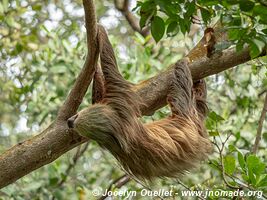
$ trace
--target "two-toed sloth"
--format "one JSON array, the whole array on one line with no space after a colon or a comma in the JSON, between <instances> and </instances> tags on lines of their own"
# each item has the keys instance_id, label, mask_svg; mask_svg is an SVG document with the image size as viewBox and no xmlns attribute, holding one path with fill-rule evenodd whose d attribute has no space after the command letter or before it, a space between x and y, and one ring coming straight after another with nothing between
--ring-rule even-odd
<instances>
[{"instance_id":1,"label":"two-toed sloth","mask_svg":"<svg viewBox=\"0 0 267 200\"><path fill-rule=\"evenodd\" d=\"M203 121L207 112L207 107L205 102L206 94L206 86L203 80L193 84L191 74L187 64L187 60L182 60L176 64L174 69L172 83L167 97L167 101L172 111L172 115L164 119L144 124L138 119L141 115L139 106L142 102L139 96L131 89L132 85L124 79L119 72L113 50L104 28L99 26L99 30L98 37L100 45L100 51L101 67L103 72L104 82L100 97L95 104L79 112L68 120L68 125L83 136L95 140L102 147L110 151L128 173L138 178L150 180L156 177L176 177L195 166L200 161L204 159L211 150L211 144L207 137Z\"/></svg>"}]
</instances>

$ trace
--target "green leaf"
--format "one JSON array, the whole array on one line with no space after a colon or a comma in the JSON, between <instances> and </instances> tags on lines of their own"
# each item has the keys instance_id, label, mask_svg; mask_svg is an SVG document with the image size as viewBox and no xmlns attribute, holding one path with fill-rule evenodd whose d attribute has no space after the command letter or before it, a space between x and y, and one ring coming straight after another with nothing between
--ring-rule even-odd
<instances>
[{"instance_id":1,"label":"green leaf","mask_svg":"<svg viewBox=\"0 0 267 200\"><path fill-rule=\"evenodd\" d=\"M167 36L171 37L172 36L176 35L179 31L179 27L177 22L175 21L174 21L170 23L167 28Z\"/></svg>"},{"instance_id":2,"label":"green leaf","mask_svg":"<svg viewBox=\"0 0 267 200\"><path fill-rule=\"evenodd\" d=\"M225 171L226 173L231 175L232 174L234 173L236 166L235 162L235 158L233 156L229 155L225 156L223 160L224 164Z\"/></svg>"},{"instance_id":3,"label":"green leaf","mask_svg":"<svg viewBox=\"0 0 267 200\"><path fill-rule=\"evenodd\" d=\"M238 17L233 17L231 24L233 24L235 26L241 26L242 25L242 21L240 16L236 16Z\"/></svg>"},{"instance_id":4,"label":"green leaf","mask_svg":"<svg viewBox=\"0 0 267 200\"><path fill-rule=\"evenodd\" d=\"M193 2L187 1L185 5L186 11L185 15L186 17L190 17L194 14L196 9L195 7L195 3L196 2L192 1Z\"/></svg>"},{"instance_id":5,"label":"green leaf","mask_svg":"<svg viewBox=\"0 0 267 200\"><path fill-rule=\"evenodd\" d=\"M255 185L258 187L267 187L267 175L264 175L260 177L259 182Z\"/></svg>"},{"instance_id":6,"label":"green leaf","mask_svg":"<svg viewBox=\"0 0 267 200\"><path fill-rule=\"evenodd\" d=\"M171 4L169 5L164 2L162 5L164 5L160 8L162 8L163 12L167 13L165 14L172 18L176 18L177 17L177 13L182 10L181 9L181 8L179 4Z\"/></svg>"},{"instance_id":7,"label":"green leaf","mask_svg":"<svg viewBox=\"0 0 267 200\"><path fill-rule=\"evenodd\" d=\"M249 182L249 177L244 173L242 173L242 178L247 182Z\"/></svg>"},{"instance_id":8,"label":"green leaf","mask_svg":"<svg viewBox=\"0 0 267 200\"><path fill-rule=\"evenodd\" d=\"M236 101L237 101L237 105L244 108L250 107L249 106L251 102L250 98L245 96L246 97L238 97Z\"/></svg>"},{"instance_id":9,"label":"green leaf","mask_svg":"<svg viewBox=\"0 0 267 200\"><path fill-rule=\"evenodd\" d=\"M139 23L140 27L143 28L148 24L149 19L149 15L141 15L141 17Z\"/></svg>"},{"instance_id":10,"label":"green leaf","mask_svg":"<svg viewBox=\"0 0 267 200\"><path fill-rule=\"evenodd\" d=\"M208 117L216 122L222 121L225 120L224 118L217 114L213 111L209 113Z\"/></svg>"},{"instance_id":11,"label":"green leaf","mask_svg":"<svg viewBox=\"0 0 267 200\"><path fill-rule=\"evenodd\" d=\"M211 13L208 9L204 8L199 9L201 10L201 15L204 22L207 23L211 18Z\"/></svg>"},{"instance_id":12,"label":"green leaf","mask_svg":"<svg viewBox=\"0 0 267 200\"><path fill-rule=\"evenodd\" d=\"M239 150L238 153L238 160L240 167L244 170L246 166L245 164L245 160L243 155Z\"/></svg>"},{"instance_id":13,"label":"green leaf","mask_svg":"<svg viewBox=\"0 0 267 200\"><path fill-rule=\"evenodd\" d=\"M261 14L260 17L259 23L266 24L267 24L267 14Z\"/></svg>"},{"instance_id":14,"label":"green leaf","mask_svg":"<svg viewBox=\"0 0 267 200\"><path fill-rule=\"evenodd\" d=\"M228 31L228 36L230 40L237 40L239 37L239 29L232 29Z\"/></svg>"},{"instance_id":15,"label":"green leaf","mask_svg":"<svg viewBox=\"0 0 267 200\"><path fill-rule=\"evenodd\" d=\"M212 136L219 136L221 134L217 131L209 131L209 135Z\"/></svg>"},{"instance_id":16,"label":"green leaf","mask_svg":"<svg viewBox=\"0 0 267 200\"><path fill-rule=\"evenodd\" d=\"M250 50L250 54L251 58L254 58L260 55L262 51L265 46L265 43L262 41L258 39L254 39L247 41L249 42Z\"/></svg>"},{"instance_id":17,"label":"green leaf","mask_svg":"<svg viewBox=\"0 0 267 200\"><path fill-rule=\"evenodd\" d=\"M238 150L237 149L234 145L229 144L231 145L228 145L228 148L230 152L234 152Z\"/></svg>"},{"instance_id":18,"label":"green leaf","mask_svg":"<svg viewBox=\"0 0 267 200\"><path fill-rule=\"evenodd\" d=\"M257 75L259 71L259 69L258 65L254 64L251 66L252 72L253 75Z\"/></svg>"},{"instance_id":19,"label":"green leaf","mask_svg":"<svg viewBox=\"0 0 267 200\"><path fill-rule=\"evenodd\" d=\"M180 28L182 33L185 34L187 32L189 32L190 26L190 21L189 20L185 20L181 18L180 17L179 22Z\"/></svg>"},{"instance_id":20,"label":"green leaf","mask_svg":"<svg viewBox=\"0 0 267 200\"><path fill-rule=\"evenodd\" d=\"M155 13L156 13L156 9L155 4L151 1L147 1L145 2L141 5L140 13L141 17L141 18L139 22L140 27L142 28L147 25L148 22Z\"/></svg>"},{"instance_id":21,"label":"green leaf","mask_svg":"<svg viewBox=\"0 0 267 200\"><path fill-rule=\"evenodd\" d=\"M254 2L247 0L245 1L240 1L239 5L241 10L247 12L253 9L254 5Z\"/></svg>"},{"instance_id":22,"label":"green leaf","mask_svg":"<svg viewBox=\"0 0 267 200\"><path fill-rule=\"evenodd\" d=\"M263 172L265 168L265 164L261 162L259 158L254 155L250 155L247 157L247 161L246 159L247 163L248 169L252 171L250 172L252 172L257 175L259 175Z\"/></svg>"},{"instance_id":23,"label":"green leaf","mask_svg":"<svg viewBox=\"0 0 267 200\"><path fill-rule=\"evenodd\" d=\"M249 170L248 168L248 176L250 181L254 186L256 184L256 180L255 176L250 168Z\"/></svg>"},{"instance_id":24,"label":"green leaf","mask_svg":"<svg viewBox=\"0 0 267 200\"><path fill-rule=\"evenodd\" d=\"M151 33L153 37L156 42L160 41L160 40L163 36L165 32L165 24L163 19L158 16L155 16L152 21L151 26Z\"/></svg>"},{"instance_id":25,"label":"green leaf","mask_svg":"<svg viewBox=\"0 0 267 200\"><path fill-rule=\"evenodd\" d=\"M42 7L42 5L40 4L33 4L32 7L33 10L37 11L41 11Z\"/></svg>"},{"instance_id":26,"label":"green leaf","mask_svg":"<svg viewBox=\"0 0 267 200\"><path fill-rule=\"evenodd\" d=\"M23 46L19 43L17 43L16 46L16 53L18 54L22 52L23 48Z\"/></svg>"},{"instance_id":27,"label":"green leaf","mask_svg":"<svg viewBox=\"0 0 267 200\"><path fill-rule=\"evenodd\" d=\"M254 14L257 14L262 15L260 14L266 13L266 7L262 5L256 5L253 9Z\"/></svg>"},{"instance_id":28,"label":"green leaf","mask_svg":"<svg viewBox=\"0 0 267 200\"><path fill-rule=\"evenodd\" d=\"M236 45L236 51L239 52L243 50L244 46L244 42L240 41L238 41L238 43Z\"/></svg>"},{"instance_id":29,"label":"green leaf","mask_svg":"<svg viewBox=\"0 0 267 200\"><path fill-rule=\"evenodd\" d=\"M51 178L49 180L49 184L50 186L54 186L58 183L59 179L56 177Z\"/></svg>"},{"instance_id":30,"label":"green leaf","mask_svg":"<svg viewBox=\"0 0 267 200\"><path fill-rule=\"evenodd\" d=\"M232 29L228 31L228 35L229 39L234 41L235 40L240 40L240 38L241 38L246 34L247 30L242 28L241 26L239 29Z\"/></svg>"}]
</instances>

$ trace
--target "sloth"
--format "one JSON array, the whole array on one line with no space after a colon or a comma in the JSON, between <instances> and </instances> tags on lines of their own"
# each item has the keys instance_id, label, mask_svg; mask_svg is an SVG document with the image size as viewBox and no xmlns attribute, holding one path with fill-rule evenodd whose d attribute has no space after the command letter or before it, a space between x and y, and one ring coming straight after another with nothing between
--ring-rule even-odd
<instances>
[{"instance_id":1,"label":"sloth","mask_svg":"<svg viewBox=\"0 0 267 200\"><path fill-rule=\"evenodd\" d=\"M97 81L98 70L96 72L94 82L98 89L95 93L99 95L94 104L82 110L75 115L68 119L68 126L76 131L80 135L96 141L102 147L107 150L117 159L124 170L129 174L140 179L151 180L158 177L176 177L186 172L196 166L196 164L205 159L211 151L211 143L208 139L204 125L204 120L207 113L206 96L206 86L203 79L193 84L191 73L188 67L188 59L181 59L174 67L172 82L166 100L171 110L172 114L164 119L144 124L140 120L141 113L139 107L142 103L141 99L132 89L132 84L123 78L118 69L114 52L107 35L103 27L99 26L98 31L98 38L100 49L100 59L101 69L103 73L104 83Z\"/></svg>"}]
</instances>

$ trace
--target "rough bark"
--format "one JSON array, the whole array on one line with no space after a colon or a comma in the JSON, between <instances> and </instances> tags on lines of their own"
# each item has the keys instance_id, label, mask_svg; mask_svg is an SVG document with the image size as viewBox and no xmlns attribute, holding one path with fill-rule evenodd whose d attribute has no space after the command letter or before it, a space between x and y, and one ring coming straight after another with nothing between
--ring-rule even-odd
<instances>
[{"instance_id":1,"label":"rough bark","mask_svg":"<svg viewBox=\"0 0 267 200\"><path fill-rule=\"evenodd\" d=\"M249 51L250 50L246 49L240 53L236 53L235 48L232 48L219 53L213 55L212 58L202 57L195 61L189 65L192 74L193 80L198 80L205 77L218 73L242 63L244 63L250 60ZM173 68L174 67L170 67L170 68L154 77L139 84L135 86L134 90L135 89L145 102L145 105L142 106L142 111L143 115L150 115L154 113L158 109L166 105L166 97L169 86L171 82L171 76Z\"/></svg>"}]
</instances>

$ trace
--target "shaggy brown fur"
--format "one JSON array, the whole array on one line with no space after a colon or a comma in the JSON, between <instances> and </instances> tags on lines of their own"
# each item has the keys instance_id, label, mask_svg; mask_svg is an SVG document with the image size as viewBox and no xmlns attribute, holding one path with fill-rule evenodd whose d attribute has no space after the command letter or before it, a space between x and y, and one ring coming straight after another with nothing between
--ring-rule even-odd
<instances>
[{"instance_id":1,"label":"shaggy brown fur","mask_svg":"<svg viewBox=\"0 0 267 200\"><path fill-rule=\"evenodd\" d=\"M189 68L187 66L187 61L183 60L175 66L173 81L167 100L172 112L172 116L161 120L146 124L141 123L138 118L140 114L139 106L141 102L140 98L131 89L131 84L123 79L118 70L113 50L104 29L100 27L99 36L101 51L100 55L103 74L105 81L105 91L104 98L99 102L81 111L75 116L69 119L70 125L81 135L97 141L101 146L110 151L121 164L128 173L138 178L150 180L155 177L174 177L190 169L206 157L211 148L210 142L207 138L203 122L207 109L205 102L206 91L205 82L201 81L193 85Z\"/></svg>"}]
</instances>

